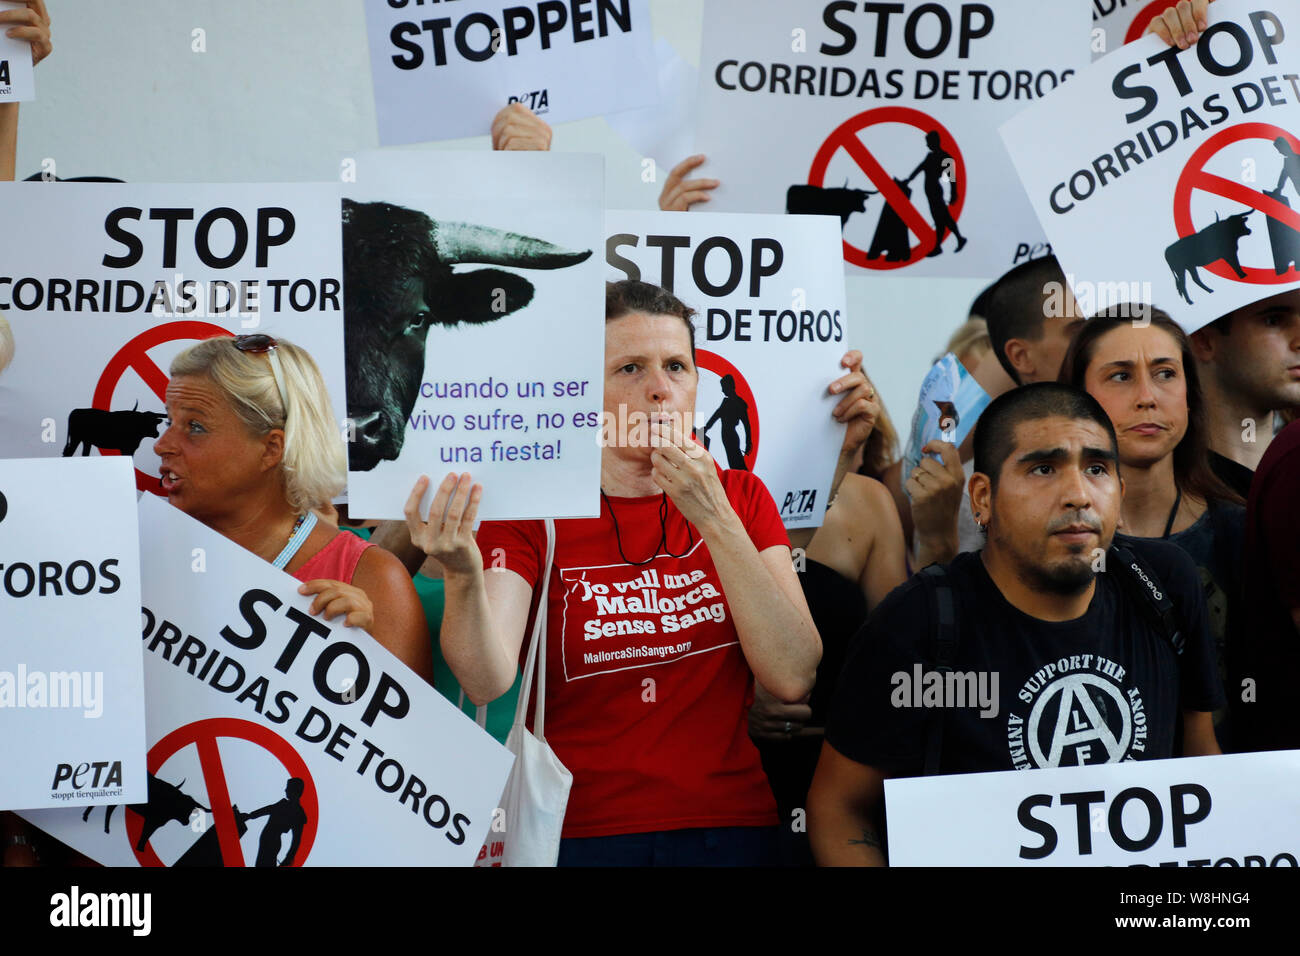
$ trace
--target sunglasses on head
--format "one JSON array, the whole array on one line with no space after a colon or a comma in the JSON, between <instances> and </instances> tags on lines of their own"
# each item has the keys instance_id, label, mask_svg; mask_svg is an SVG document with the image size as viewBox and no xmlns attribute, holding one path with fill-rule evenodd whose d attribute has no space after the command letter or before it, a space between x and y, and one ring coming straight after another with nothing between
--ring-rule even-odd
<instances>
[{"instance_id":1,"label":"sunglasses on head","mask_svg":"<svg viewBox=\"0 0 1300 956\"><path fill-rule=\"evenodd\" d=\"M277 353L278 342L273 336L262 333L235 335L232 345L239 351L252 354L267 354L269 359L287 420L288 410L288 403L282 368Z\"/></svg>"}]
</instances>

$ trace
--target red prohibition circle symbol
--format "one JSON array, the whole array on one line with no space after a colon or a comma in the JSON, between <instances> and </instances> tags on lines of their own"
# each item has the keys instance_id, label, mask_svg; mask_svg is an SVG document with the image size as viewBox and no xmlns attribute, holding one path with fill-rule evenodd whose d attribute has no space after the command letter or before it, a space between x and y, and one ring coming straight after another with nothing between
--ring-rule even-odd
<instances>
[{"instance_id":1,"label":"red prohibition circle symbol","mask_svg":"<svg viewBox=\"0 0 1300 956\"><path fill-rule=\"evenodd\" d=\"M1166 10L1178 5L1176 0L1155 0L1136 14L1135 18L1131 22L1124 39L1125 44L1135 41L1145 34L1150 23Z\"/></svg>"},{"instance_id":2,"label":"red prohibition circle symbol","mask_svg":"<svg viewBox=\"0 0 1300 956\"><path fill-rule=\"evenodd\" d=\"M250 721L234 718L209 718L180 727L163 737L147 753L147 770L154 775L168 759L187 746L196 746L211 809L222 861L227 866L245 866L238 829L217 743L218 738L235 738L251 742L270 752L282 764L288 776L302 779L305 789L299 801L307 819L292 866L301 866L310 853L318 829L319 801L313 779L306 764L289 743L269 728ZM130 846L142 866L157 867L165 866L149 843L142 851L136 851L135 847L143 831L144 819L128 807L126 815L126 831Z\"/></svg>"},{"instance_id":3,"label":"red prohibition circle symbol","mask_svg":"<svg viewBox=\"0 0 1300 956\"><path fill-rule=\"evenodd\" d=\"M1260 139L1272 144L1280 136L1300 153L1300 139L1279 126L1255 122L1240 124L1221 131L1203 142L1190 157L1176 184L1173 201L1174 223L1179 236L1184 238L1198 231L1192 220L1190 201L1193 190L1203 190L1236 204L1245 206L1300 231L1300 212L1243 183L1207 172L1204 167L1224 147L1243 140ZM1225 280L1267 285L1300 281L1300 272L1293 266L1279 276L1273 268L1241 265L1246 277L1240 279L1227 263L1220 259L1202 268ZM1257 219L1258 229L1267 227Z\"/></svg>"},{"instance_id":4,"label":"red prohibition circle symbol","mask_svg":"<svg viewBox=\"0 0 1300 956\"><path fill-rule=\"evenodd\" d=\"M877 270L889 270L908 266L924 258L933 247L936 236L934 227L924 218L912 199L905 195L891 176L859 138L858 132L878 124L891 123L914 127L924 135L932 131L939 133L940 148L954 159L957 202L948 207L954 222L959 220L966 196L966 164L956 141L944 126L924 112L907 107L892 106L872 109L850 118L833 131L815 155L809 174L808 185L824 186L826 173L831 160L840 149L844 149L889 206L894 210L918 241L906 260L890 261L883 258L868 259L867 252L843 240L844 260L860 267Z\"/></svg>"},{"instance_id":5,"label":"red prohibition circle symbol","mask_svg":"<svg viewBox=\"0 0 1300 956\"><path fill-rule=\"evenodd\" d=\"M746 403L749 411L751 444L749 454L743 457L747 468L752 473L758 453L760 433L759 424L760 419L757 403L748 382L737 367L718 354L704 349L697 349L696 360L699 367L713 372L719 376L730 375L734 379L737 397ZM702 439L702 422L697 420L696 429Z\"/></svg>"},{"instance_id":6,"label":"red prohibition circle symbol","mask_svg":"<svg viewBox=\"0 0 1300 956\"><path fill-rule=\"evenodd\" d=\"M170 341L191 339L200 340L231 333L223 327L202 321L188 320L156 326L139 334L127 342L110 360L96 385L91 403L93 408L110 411L114 391L128 368L133 368L155 395L164 403L168 376L147 354L149 349ZM150 476L135 468L137 490L150 492L162 497L158 475ZM110 449L99 449L103 456L118 456L121 452Z\"/></svg>"}]
</instances>

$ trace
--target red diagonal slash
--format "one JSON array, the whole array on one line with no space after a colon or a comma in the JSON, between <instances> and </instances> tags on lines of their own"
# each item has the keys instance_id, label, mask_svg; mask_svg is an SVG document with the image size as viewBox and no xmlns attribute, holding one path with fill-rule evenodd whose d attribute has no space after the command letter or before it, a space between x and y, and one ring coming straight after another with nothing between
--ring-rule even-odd
<instances>
[{"instance_id":1,"label":"red diagonal slash","mask_svg":"<svg viewBox=\"0 0 1300 956\"><path fill-rule=\"evenodd\" d=\"M213 815L224 866L244 866L245 862L217 741L223 737L248 741L270 752L281 764L289 776L304 780L304 790L300 802L307 819L293 864L300 867L313 846L319 822L319 800L314 781L306 764L289 743L269 728L253 722L236 718L209 718L180 727L163 737L148 751L147 764L149 773L157 774L165 763L180 750L192 745L197 749L205 787ZM133 850L143 830L143 818L129 810L125 830L131 847L142 866L165 866L150 843L142 851Z\"/></svg>"},{"instance_id":2,"label":"red diagonal slash","mask_svg":"<svg viewBox=\"0 0 1300 956\"><path fill-rule=\"evenodd\" d=\"M954 158L958 201L949 207L953 219L958 221L966 196L966 172L964 159L954 139L944 126L926 113L907 107L894 106L872 109L851 117L832 132L814 157L808 180L810 185L823 186L830 161L839 149L844 149L919 241L911 250L907 260L891 262L882 258L868 259L866 253L845 240L843 244L845 261L864 268L883 270L905 267L922 259L933 246L936 235L933 227L859 138L860 131L878 124L900 124L914 128L924 134L933 130L940 134L941 147Z\"/></svg>"},{"instance_id":3,"label":"red diagonal slash","mask_svg":"<svg viewBox=\"0 0 1300 956\"><path fill-rule=\"evenodd\" d=\"M1271 145L1279 136L1300 152L1300 140L1283 128L1267 123L1254 122L1240 124L1218 132L1200 145L1189 158L1176 184L1173 201L1174 223L1180 237L1190 236L1198 231L1191 217L1191 194L1194 189L1203 190L1229 201L1245 206L1294 229L1300 230L1300 210L1293 209L1250 186L1206 171L1205 166L1226 147L1244 140L1262 140ZM1279 275L1270 267L1254 267L1243 264L1245 279L1239 278L1226 262L1220 260L1203 267L1208 271L1225 280L1258 284L1294 283L1300 275L1294 267Z\"/></svg>"},{"instance_id":4,"label":"red diagonal slash","mask_svg":"<svg viewBox=\"0 0 1300 956\"><path fill-rule=\"evenodd\" d=\"M202 321L188 320L156 326L133 337L111 358L95 387L91 407L110 411L113 394L127 369L134 369L154 394L164 403L168 376L147 354L149 349L169 341L182 340L199 340L232 333L220 326ZM136 483L139 490L161 495L158 476L147 476L136 468ZM117 451L100 449L101 455L119 455Z\"/></svg>"}]
</instances>

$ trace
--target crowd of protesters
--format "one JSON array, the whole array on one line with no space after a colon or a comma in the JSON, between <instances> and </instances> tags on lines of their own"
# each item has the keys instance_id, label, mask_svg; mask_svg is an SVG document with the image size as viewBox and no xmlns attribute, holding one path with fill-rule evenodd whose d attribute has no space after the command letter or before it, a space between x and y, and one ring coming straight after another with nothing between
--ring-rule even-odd
<instances>
[{"instance_id":1,"label":"crowd of protesters","mask_svg":"<svg viewBox=\"0 0 1300 956\"><path fill-rule=\"evenodd\" d=\"M606 287L604 411L648 416L649 437L602 449L600 516L555 521L553 539L541 521L475 523L479 502L493 494L464 473L421 479L406 505L406 522L354 522L330 505L345 483L345 451L318 368L304 349L264 334L211 339L184 351L171 365L166 428L155 444L169 503L299 579L315 613L364 629L447 696L494 707L488 729L504 738L533 621L547 610L547 740L574 777L559 854L560 865L794 865L887 862L883 781L891 776L1021 769L1300 747L1300 721L1285 686L1300 667L1300 513L1291 502L1300 477L1300 401L1300 291L1281 293L1231 313L1189 336L1173 314L1155 309L1139 324L1121 310L1081 315L1054 257L1023 263L992 283L952 325L949 350L992 400L961 446L934 440L905 475L895 428L862 365L891 361L868 341L847 354L828 389L846 431L821 527L788 535L764 484L745 469L723 469L681 424L694 411L698 376L691 305L663 289L630 279ZM640 669L566 680L561 627L576 627L562 567L618 568L630 582L646 569L689 579L722 613L700 617L690 635L701 651L655 667L654 703L646 704ZM999 677L996 700L926 709L898 702L897 675L938 667ZM501 111L491 127L494 149L549 150L552 130L518 103ZM4 863L76 862L68 851L5 814ZM718 179L690 178L706 158L687 158L665 180L659 206L682 213L707 200ZM49 17L42 0L0 13L7 34L31 41L34 63L51 52ZM1201 4L1179 4L1152 29L1185 48L1205 26ZM0 179L13 179L18 105L0 105ZM1044 664L1066 660L1095 677L1087 685L1042 679ZM1076 706L1086 719L1064 735L1059 714ZM1144 592L1130 568L1160 585L1163 603ZM0 316L0 371L14 350ZM1124 708L1136 700L1144 716L1140 736ZM417 503L432 488L430 518L421 518ZM1065 289L1064 308L1048 308L1052 289Z\"/></svg>"}]
</instances>

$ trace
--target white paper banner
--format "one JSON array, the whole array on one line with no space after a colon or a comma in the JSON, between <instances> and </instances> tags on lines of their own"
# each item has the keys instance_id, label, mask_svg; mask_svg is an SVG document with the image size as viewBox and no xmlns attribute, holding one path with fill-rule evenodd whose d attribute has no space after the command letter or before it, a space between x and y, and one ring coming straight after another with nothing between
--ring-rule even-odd
<instances>
[{"instance_id":1,"label":"white paper banner","mask_svg":"<svg viewBox=\"0 0 1300 956\"><path fill-rule=\"evenodd\" d=\"M0 30L0 104L35 100L34 71L32 61L32 49L30 41L10 38L4 35L5 30ZM0 10L10 10L27 9L27 4L0 0Z\"/></svg>"},{"instance_id":2,"label":"white paper banner","mask_svg":"<svg viewBox=\"0 0 1300 956\"><path fill-rule=\"evenodd\" d=\"M1091 48L1095 59L1143 36L1147 31L1152 20L1168 9L1177 5L1177 0L1093 0L1093 33L1091 39Z\"/></svg>"},{"instance_id":3,"label":"white paper banner","mask_svg":"<svg viewBox=\"0 0 1300 956\"><path fill-rule=\"evenodd\" d=\"M1300 85L1291 72L1300 47L1300 11L1292 4L1262 4L1253 0L1218 0L1209 7L1211 25L1192 50L1180 51L1149 35L1103 58L1056 93L1004 123L1001 134L1085 314L1127 302L1155 304L1171 314L1189 333L1233 310L1300 285Z\"/></svg>"},{"instance_id":4,"label":"white paper banner","mask_svg":"<svg viewBox=\"0 0 1300 956\"><path fill-rule=\"evenodd\" d=\"M1295 794L1300 782L1300 750L1127 762L1075 767L885 780L890 865L895 866L1222 866L1255 867L1300 865L1300 814L1296 813Z\"/></svg>"},{"instance_id":5,"label":"white paper banner","mask_svg":"<svg viewBox=\"0 0 1300 956\"><path fill-rule=\"evenodd\" d=\"M4 772L0 774L0 808L39 808L111 803L142 799L145 793L145 722L139 625L140 567L133 477L126 460L63 461L41 460L0 460L0 738L5 741Z\"/></svg>"},{"instance_id":6,"label":"white paper banner","mask_svg":"<svg viewBox=\"0 0 1300 956\"><path fill-rule=\"evenodd\" d=\"M366 19L381 146L486 135L495 114L510 102L521 102L553 124L654 104L657 97L652 31L647 0L546 0L522 3L476 0L429 5L409 0L366 0Z\"/></svg>"},{"instance_id":7,"label":"white paper banner","mask_svg":"<svg viewBox=\"0 0 1300 956\"><path fill-rule=\"evenodd\" d=\"M593 516L599 513L599 417L603 396L604 316L601 262L603 178L601 157L581 154L402 151L362 153L357 159L358 181L346 189L349 221L344 230L348 309L349 415L357 430L350 447L349 506L353 516L398 519L418 476L429 474L434 488L448 472L469 472L486 488L478 516L484 519Z\"/></svg>"},{"instance_id":8,"label":"white paper banner","mask_svg":"<svg viewBox=\"0 0 1300 956\"><path fill-rule=\"evenodd\" d=\"M696 309L696 347L700 375L694 426L721 467L751 469L767 486L787 527L820 526L845 428L830 416L839 397L830 396L826 387L845 372L837 362L852 345L845 340L844 274L836 254L839 246L838 224L826 217L612 211L606 214L608 280L634 278L668 286L687 305Z\"/></svg>"},{"instance_id":9,"label":"white paper banner","mask_svg":"<svg viewBox=\"0 0 1300 956\"><path fill-rule=\"evenodd\" d=\"M366 633L306 613L312 597L298 595L296 580L169 505L145 495L140 502L149 783L148 801L120 812L43 811L24 815L29 821L105 865L385 865L471 865L481 848L514 757Z\"/></svg>"},{"instance_id":10,"label":"white paper banner","mask_svg":"<svg viewBox=\"0 0 1300 956\"><path fill-rule=\"evenodd\" d=\"M137 488L159 493L159 458L152 452L164 416L167 371L174 356L198 340L222 334L266 333L306 348L320 368L342 429L344 401L341 268L338 186L325 184L154 185L70 183L19 183L0 185L0 221L22 224L21 240L10 243L0 264L0 309L12 326L16 352L11 366L0 375L0 457L127 455L135 460Z\"/></svg>"},{"instance_id":11,"label":"white paper banner","mask_svg":"<svg viewBox=\"0 0 1300 956\"><path fill-rule=\"evenodd\" d=\"M709 209L720 211L817 213L841 218L844 260L853 274L898 270L908 276L989 277L1049 250L996 131L998 123L1045 95L1087 64L1088 0L1057 0L1046 17L1040 0L997 0L957 5L913 2L881 5L767 0L711 0L705 6L697 150L710 158L700 174L720 179Z\"/></svg>"}]
</instances>

